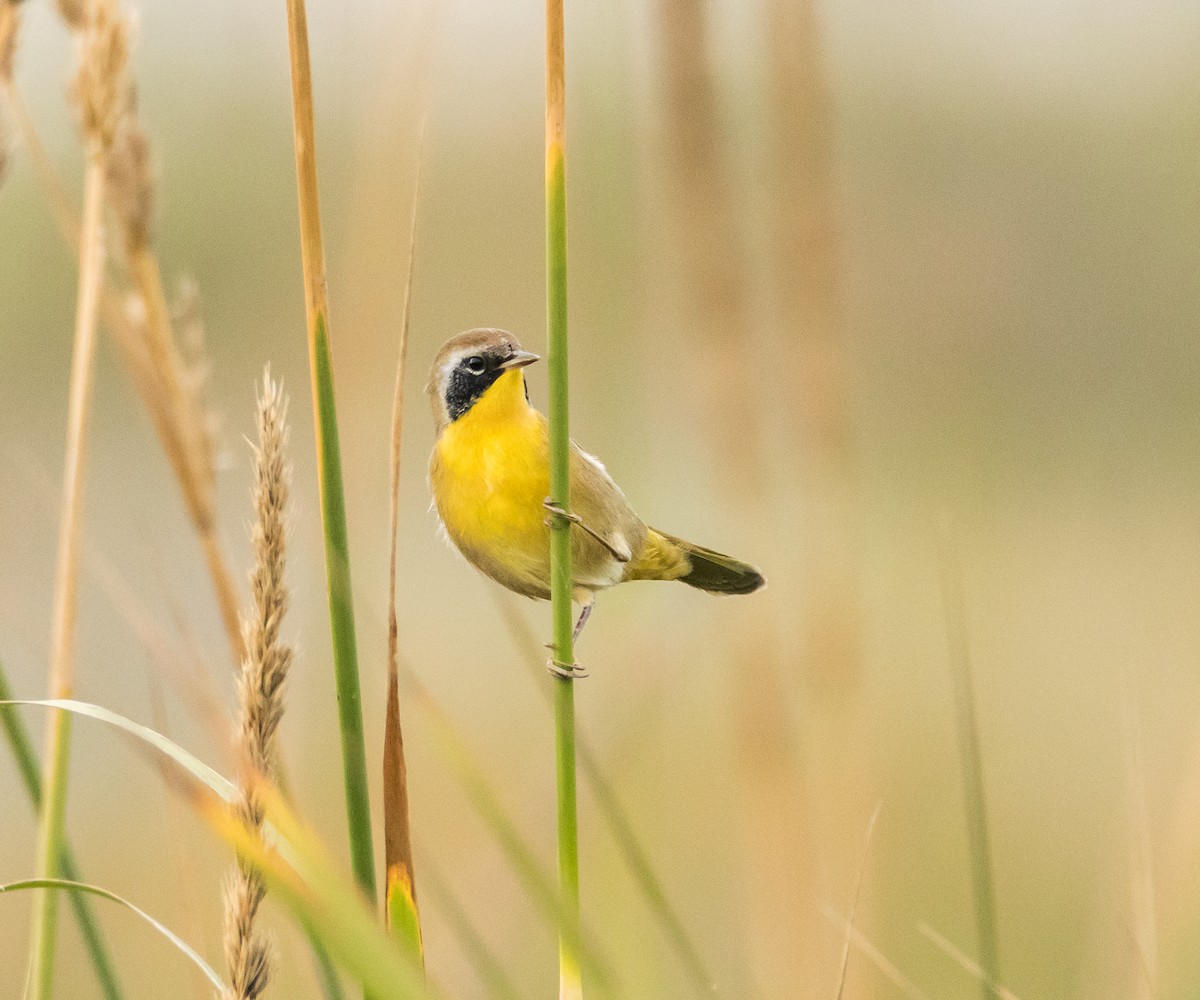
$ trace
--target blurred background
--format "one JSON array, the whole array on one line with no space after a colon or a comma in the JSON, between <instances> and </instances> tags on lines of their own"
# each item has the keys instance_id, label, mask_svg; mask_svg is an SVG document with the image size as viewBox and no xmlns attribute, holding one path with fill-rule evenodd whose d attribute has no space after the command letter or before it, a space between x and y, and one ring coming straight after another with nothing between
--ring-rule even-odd
<instances>
[{"instance_id":1,"label":"blurred background","mask_svg":"<svg viewBox=\"0 0 1200 1000\"><path fill-rule=\"evenodd\" d=\"M924 925L977 954L953 671L971 663L993 856L1002 980L1018 997L1190 997L1200 988L1200 519L1200 345L1199 6L1184 0L1018 3L632 0L568 6L568 155L573 437L599 455L649 523L760 564L772 585L754 598L718 600L683 587L639 584L604 594L578 654L592 675L576 688L581 725L723 997L833 997L860 868L857 927L924 997L973 996L978 982L921 931ZM399 620L403 660L470 739L518 826L550 869L554 855L553 729L542 691L499 612L501 594L441 542L424 481L433 428L422 392L427 365L445 338L472 325L506 326L534 351L544 348L542 5L533 3L389 4L310 4L322 194L369 753L377 777L383 724L389 419L416 160L423 155L401 495ZM159 178L154 238L169 282L194 278L200 290L221 430L220 535L235 567L246 567L254 384L267 361L293 395L292 610L284 630L299 648L282 733L299 806L342 858L345 833L312 443L283 4L138 4L140 106ZM167 462L108 340L99 357L85 506L90 568L81 588L77 694L159 728L228 774L232 753L203 699L232 711L232 671L211 587ZM74 303L75 269L19 142L0 191L0 455L0 655L20 696L44 696ZM222 877L230 857L127 744L96 724L76 723L68 825L86 877L140 903L219 963ZM404 702L418 884L436 870L528 997L553 994L556 942L429 737L428 718ZM584 918L624 998L696 995L585 788L580 788ZM54 162L77 198L82 158L66 95L73 47L49 3L29 0L15 78ZM204 981L132 916L100 910L132 997L208 995ZM34 819L7 753L0 755L0 883L34 872ZM454 997L482 995L441 894L423 896L428 966ZM20 996L27 944L29 896L0 899L0 996ZM308 954L285 914L267 904L282 956L272 996L317 996ZM58 996L98 996L74 923L62 917ZM857 950L850 953L847 997L907 995ZM539 639L548 633L548 605L514 602ZM169 640L177 670L146 649L147 622ZM533 367L531 397L545 408L545 371Z\"/></svg>"}]
</instances>

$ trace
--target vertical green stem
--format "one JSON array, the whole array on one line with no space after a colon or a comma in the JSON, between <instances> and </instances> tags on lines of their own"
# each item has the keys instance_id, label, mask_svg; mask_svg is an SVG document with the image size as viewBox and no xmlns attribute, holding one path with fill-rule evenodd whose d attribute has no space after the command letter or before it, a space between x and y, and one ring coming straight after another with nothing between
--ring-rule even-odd
<instances>
[{"instance_id":1,"label":"vertical green stem","mask_svg":"<svg viewBox=\"0 0 1200 1000\"><path fill-rule=\"evenodd\" d=\"M99 984L106 1000L122 1000L123 995L105 940L93 913L90 900L83 893L70 893L67 898L72 907ZM39 812L42 804L42 784L33 743L16 708L3 704L0 708L0 729L3 729L31 803ZM58 868L68 881L85 882L68 842L64 839ZM11 701L12 695L3 666L0 662L0 702Z\"/></svg>"},{"instance_id":2,"label":"vertical green stem","mask_svg":"<svg viewBox=\"0 0 1200 1000\"><path fill-rule=\"evenodd\" d=\"M374 903L376 888L355 628L352 599L346 514L329 340L325 263L320 217L316 165L312 80L304 0L286 0L301 249L304 277L321 511L325 546L326 568L351 860L357 882Z\"/></svg>"},{"instance_id":3,"label":"vertical green stem","mask_svg":"<svg viewBox=\"0 0 1200 1000\"><path fill-rule=\"evenodd\" d=\"M546 201L550 472L551 500L564 511L569 510L569 432L565 152L565 58L563 0L546 0ZM582 981L577 947L579 916L579 888L574 695L573 680L558 676L555 682L556 754L558 854L560 889L563 898L564 918L575 925L560 929L560 1000L582 997ZM555 660L564 665L573 664L571 591L572 583L569 522L554 518L551 530L551 595Z\"/></svg>"}]
</instances>

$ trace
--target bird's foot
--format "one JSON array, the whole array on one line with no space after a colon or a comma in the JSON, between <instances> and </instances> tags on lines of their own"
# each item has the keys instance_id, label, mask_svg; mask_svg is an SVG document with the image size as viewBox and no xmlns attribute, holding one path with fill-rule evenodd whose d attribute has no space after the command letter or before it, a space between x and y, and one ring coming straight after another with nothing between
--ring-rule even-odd
<instances>
[{"instance_id":1,"label":"bird's foot","mask_svg":"<svg viewBox=\"0 0 1200 1000\"><path fill-rule=\"evenodd\" d=\"M549 527L553 527L556 522L566 522L572 524L582 524L579 515L569 512L551 498L547 497L543 502L543 507L548 511L550 516L546 518L544 523Z\"/></svg>"},{"instance_id":2,"label":"bird's foot","mask_svg":"<svg viewBox=\"0 0 1200 1000\"><path fill-rule=\"evenodd\" d=\"M552 498L546 498L543 502L543 506L551 515L544 520L547 527L554 527L556 522L565 522L576 525L606 549L618 562L625 563L630 560L630 553L618 548L603 536L583 522L579 515L569 512L554 502Z\"/></svg>"},{"instance_id":3,"label":"bird's foot","mask_svg":"<svg viewBox=\"0 0 1200 1000\"><path fill-rule=\"evenodd\" d=\"M572 681L590 676L582 665L576 663L564 664L552 657L547 662L547 670L553 675L562 679Z\"/></svg>"}]
</instances>

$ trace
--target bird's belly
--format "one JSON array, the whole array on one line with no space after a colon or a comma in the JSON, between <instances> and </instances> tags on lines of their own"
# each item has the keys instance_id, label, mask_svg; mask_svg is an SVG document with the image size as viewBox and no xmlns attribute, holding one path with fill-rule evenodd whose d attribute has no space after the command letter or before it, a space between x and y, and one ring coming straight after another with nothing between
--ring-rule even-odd
<instances>
[{"instance_id":1,"label":"bird's belly","mask_svg":"<svg viewBox=\"0 0 1200 1000\"><path fill-rule=\"evenodd\" d=\"M549 564L549 539L543 503L549 492L548 467L544 433L536 426L518 426L498 434L494 430L483 440L471 441L463 435L445 434L436 449L431 467L431 484L438 512L449 537L468 560L497 581L519 593L542 597L548 594Z\"/></svg>"}]
</instances>

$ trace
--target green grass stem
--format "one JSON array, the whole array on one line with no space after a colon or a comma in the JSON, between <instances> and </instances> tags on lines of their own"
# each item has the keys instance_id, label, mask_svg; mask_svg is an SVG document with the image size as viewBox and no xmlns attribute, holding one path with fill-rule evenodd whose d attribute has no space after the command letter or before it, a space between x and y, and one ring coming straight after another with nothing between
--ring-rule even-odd
<instances>
[{"instance_id":1,"label":"green grass stem","mask_svg":"<svg viewBox=\"0 0 1200 1000\"><path fill-rule=\"evenodd\" d=\"M88 898L80 893L71 893L68 898L81 932L87 952L105 1000L124 1000L124 995L106 943ZM11 750L24 786L35 810L40 812L42 800L41 778L34 745L21 717L13 705L0 705L0 725ZM72 882L84 881L70 844L64 839L59 865L64 878ZM2 663L0 663L0 702L11 701L12 695Z\"/></svg>"},{"instance_id":2,"label":"green grass stem","mask_svg":"<svg viewBox=\"0 0 1200 1000\"><path fill-rule=\"evenodd\" d=\"M720 996L714 978L706 966L699 950L670 899L664 884L625 809L608 779L595 750L584 731L577 729L575 734L579 768L585 787L589 787L602 817L607 824L613 839L648 907L661 926L664 934L699 994L703 996ZM541 681L544 676L544 661L538 652L542 648L521 613L503 595L497 594L496 604L531 675L541 691ZM555 691L548 691L548 701L552 710Z\"/></svg>"},{"instance_id":3,"label":"green grass stem","mask_svg":"<svg viewBox=\"0 0 1200 1000\"><path fill-rule=\"evenodd\" d=\"M359 884L372 900L376 895L371 820L356 639L343 482L330 354L323 316L317 316L315 390L318 425L318 449L321 486L321 503L335 675L352 868Z\"/></svg>"},{"instance_id":4,"label":"green grass stem","mask_svg":"<svg viewBox=\"0 0 1200 1000\"><path fill-rule=\"evenodd\" d=\"M585 970L600 992L612 992L611 966L582 935L577 908L572 915L568 902L540 863L509 816L477 757L446 714L419 681L409 673L410 699L431 724L431 735L443 758L453 771L469 800L493 835L537 908L566 940L565 946L577 966Z\"/></svg>"},{"instance_id":5,"label":"green grass stem","mask_svg":"<svg viewBox=\"0 0 1200 1000\"><path fill-rule=\"evenodd\" d=\"M326 273L318 197L311 69L304 0L286 0L301 246L313 398L320 499L341 744L351 863L356 881L373 902L377 898L356 637L353 608L345 504L327 318Z\"/></svg>"},{"instance_id":6,"label":"green grass stem","mask_svg":"<svg viewBox=\"0 0 1200 1000\"><path fill-rule=\"evenodd\" d=\"M550 499L564 511L570 510L569 467L568 344L565 162L565 52L563 0L546 0L546 104L545 127L547 299L549 403ZM580 906L577 813L574 681L563 676L555 680L555 706L558 862L564 926L560 927L560 1000L574 1000L583 996L579 954L573 943L578 940ZM561 517L551 523L551 593L554 653L559 665L573 665L570 523Z\"/></svg>"}]
</instances>

